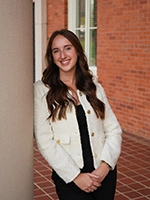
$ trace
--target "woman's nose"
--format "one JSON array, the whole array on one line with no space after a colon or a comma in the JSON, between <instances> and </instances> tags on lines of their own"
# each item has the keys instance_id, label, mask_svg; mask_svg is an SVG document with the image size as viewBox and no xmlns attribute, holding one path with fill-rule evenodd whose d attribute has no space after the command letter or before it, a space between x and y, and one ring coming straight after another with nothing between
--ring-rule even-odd
<instances>
[{"instance_id":1,"label":"woman's nose","mask_svg":"<svg viewBox=\"0 0 150 200\"><path fill-rule=\"evenodd\" d=\"M60 53L60 57L63 58L65 58L66 55L64 50L63 49Z\"/></svg>"}]
</instances>

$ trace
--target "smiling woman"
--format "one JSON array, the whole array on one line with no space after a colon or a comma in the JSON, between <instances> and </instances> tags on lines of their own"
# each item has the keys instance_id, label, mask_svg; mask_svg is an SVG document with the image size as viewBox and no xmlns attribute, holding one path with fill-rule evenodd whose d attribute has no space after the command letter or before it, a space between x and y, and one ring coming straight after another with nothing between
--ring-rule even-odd
<instances>
[{"instance_id":1,"label":"smiling woman","mask_svg":"<svg viewBox=\"0 0 150 200\"><path fill-rule=\"evenodd\" d=\"M35 135L38 147L41 153L53 169L52 178L55 184L57 193L60 200L85 200L99 200L99 197L109 200L113 200L116 186L116 164L120 154L122 137L121 136L122 131L118 122L109 104L103 88L98 82L96 78L89 69L88 63L81 44L77 36L71 31L63 29L59 31L55 31L50 38L47 48L46 55L47 67L43 73L42 80L35 83L34 104L34 127Z\"/></svg>"},{"instance_id":2,"label":"smiling woman","mask_svg":"<svg viewBox=\"0 0 150 200\"><path fill-rule=\"evenodd\" d=\"M61 35L59 35L55 37L52 44L52 53L54 61L54 62L59 68L59 72L60 80L64 81L62 80L65 78L64 82L65 80L66 82L66 78L73 83L74 81L74 77L71 76L74 76L75 72L76 65L78 56L76 50L69 40L63 36ZM68 79L66 76L67 73Z\"/></svg>"}]
</instances>

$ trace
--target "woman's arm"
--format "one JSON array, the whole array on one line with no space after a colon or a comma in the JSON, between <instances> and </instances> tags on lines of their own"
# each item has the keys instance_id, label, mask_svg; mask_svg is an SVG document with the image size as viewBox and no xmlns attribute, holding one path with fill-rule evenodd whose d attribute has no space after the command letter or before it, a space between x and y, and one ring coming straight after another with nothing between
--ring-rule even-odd
<instances>
[{"instance_id":1,"label":"woman's arm","mask_svg":"<svg viewBox=\"0 0 150 200\"><path fill-rule=\"evenodd\" d=\"M107 98L104 90L100 84L99 83L97 87L98 89L98 94L102 93L101 94L100 96L101 100L105 103L105 118L103 121L103 129L105 136L105 142L101 155L101 161L105 161L111 168L112 169L114 169L121 152L122 135L122 131L119 123L114 113L111 108Z\"/></svg>"},{"instance_id":2,"label":"woman's arm","mask_svg":"<svg viewBox=\"0 0 150 200\"><path fill-rule=\"evenodd\" d=\"M45 87L40 81L34 84L34 131L37 144L39 150L48 163L66 183L70 182L80 173L80 169L79 168L71 158L67 152L54 140L54 134L48 119L47 121L47 119L49 115L45 94L46 96Z\"/></svg>"}]
</instances>

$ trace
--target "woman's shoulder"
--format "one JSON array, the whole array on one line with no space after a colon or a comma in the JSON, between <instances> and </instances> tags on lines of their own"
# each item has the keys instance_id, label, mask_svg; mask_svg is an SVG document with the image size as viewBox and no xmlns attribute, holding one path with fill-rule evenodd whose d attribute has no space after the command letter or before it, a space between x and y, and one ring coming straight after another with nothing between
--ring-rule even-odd
<instances>
[{"instance_id":1,"label":"woman's shoulder","mask_svg":"<svg viewBox=\"0 0 150 200\"><path fill-rule=\"evenodd\" d=\"M101 84L98 80L98 76L94 75L93 77L93 81L97 88L98 89L103 91L104 90L102 85Z\"/></svg>"},{"instance_id":2,"label":"woman's shoulder","mask_svg":"<svg viewBox=\"0 0 150 200\"><path fill-rule=\"evenodd\" d=\"M39 80L35 82L34 85L34 90L36 91L37 90L41 92L42 93L47 93L49 89L43 82L44 81Z\"/></svg>"},{"instance_id":3,"label":"woman's shoulder","mask_svg":"<svg viewBox=\"0 0 150 200\"><path fill-rule=\"evenodd\" d=\"M45 84L41 81L43 80L39 80L35 82L34 85L35 87L39 87L44 85Z\"/></svg>"},{"instance_id":4,"label":"woman's shoulder","mask_svg":"<svg viewBox=\"0 0 150 200\"><path fill-rule=\"evenodd\" d=\"M93 76L93 81L96 87L96 91L97 97L103 101L106 97L106 94L104 88L100 82L98 80L98 76Z\"/></svg>"}]
</instances>

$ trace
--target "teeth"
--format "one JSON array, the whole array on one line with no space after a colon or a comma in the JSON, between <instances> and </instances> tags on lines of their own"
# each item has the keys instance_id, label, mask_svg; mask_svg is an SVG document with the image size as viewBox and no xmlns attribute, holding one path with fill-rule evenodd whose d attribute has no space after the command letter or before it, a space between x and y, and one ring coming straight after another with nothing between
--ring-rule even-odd
<instances>
[{"instance_id":1,"label":"teeth","mask_svg":"<svg viewBox=\"0 0 150 200\"><path fill-rule=\"evenodd\" d=\"M69 61L62 61L64 62L60 62L63 64L64 64L64 65L69 63Z\"/></svg>"}]
</instances>

